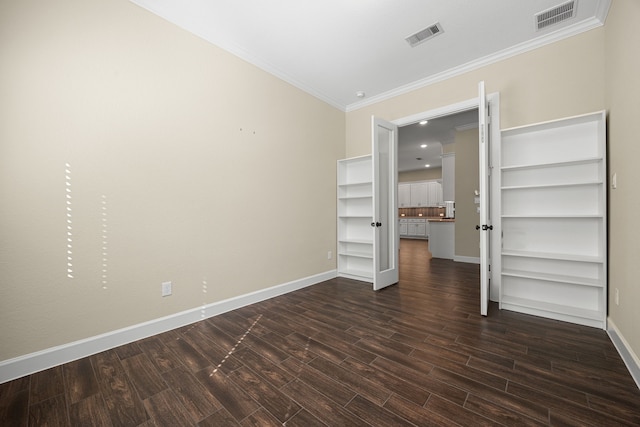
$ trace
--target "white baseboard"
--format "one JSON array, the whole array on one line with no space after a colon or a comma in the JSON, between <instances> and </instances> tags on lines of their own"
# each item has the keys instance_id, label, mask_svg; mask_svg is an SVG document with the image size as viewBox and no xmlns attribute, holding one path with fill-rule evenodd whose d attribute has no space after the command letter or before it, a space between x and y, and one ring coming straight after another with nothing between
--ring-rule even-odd
<instances>
[{"instance_id":1,"label":"white baseboard","mask_svg":"<svg viewBox=\"0 0 640 427\"><path fill-rule=\"evenodd\" d=\"M171 315L92 337L6 360L0 362L0 384L15 379L82 358L141 339L174 329L248 305L291 292L337 277L337 270L329 271L221 301L209 304Z\"/></svg>"},{"instance_id":2,"label":"white baseboard","mask_svg":"<svg viewBox=\"0 0 640 427\"><path fill-rule=\"evenodd\" d=\"M480 264L480 258L478 257L471 257L454 255L454 261L457 262L469 263L476 264Z\"/></svg>"},{"instance_id":3,"label":"white baseboard","mask_svg":"<svg viewBox=\"0 0 640 427\"><path fill-rule=\"evenodd\" d=\"M640 358L635 353L618 329L613 321L608 317L607 324L607 332L610 338L628 369L638 388L640 388Z\"/></svg>"}]
</instances>

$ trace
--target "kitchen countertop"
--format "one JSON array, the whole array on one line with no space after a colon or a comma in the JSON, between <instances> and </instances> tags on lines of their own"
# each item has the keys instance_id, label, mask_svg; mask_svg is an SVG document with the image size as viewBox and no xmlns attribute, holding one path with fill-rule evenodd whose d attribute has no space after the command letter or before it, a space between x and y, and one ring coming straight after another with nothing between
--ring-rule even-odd
<instances>
[{"instance_id":1,"label":"kitchen countertop","mask_svg":"<svg viewBox=\"0 0 640 427\"><path fill-rule=\"evenodd\" d=\"M429 222L455 222L455 219L451 218L439 218L435 219L428 219Z\"/></svg>"}]
</instances>

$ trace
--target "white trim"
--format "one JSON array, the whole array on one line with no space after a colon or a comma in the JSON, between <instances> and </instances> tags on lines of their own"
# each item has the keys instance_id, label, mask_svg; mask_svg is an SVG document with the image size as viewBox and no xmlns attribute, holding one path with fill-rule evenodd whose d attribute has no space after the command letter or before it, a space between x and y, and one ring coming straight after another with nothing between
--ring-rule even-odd
<instances>
[{"instance_id":1,"label":"white trim","mask_svg":"<svg viewBox=\"0 0 640 427\"><path fill-rule=\"evenodd\" d=\"M185 24L174 19L169 19L168 13L161 9L151 0L129 0L133 3L207 41L271 74L326 103L344 112L350 112L391 98L465 73L538 48L604 25L612 0L602 0L599 4L594 17L543 35L534 39L433 75L351 104L346 105L317 90L311 85L301 81L257 56L251 54L235 44L232 40L222 37L215 38L206 33L206 29L195 30L193 24L187 29Z\"/></svg>"},{"instance_id":2,"label":"white trim","mask_svg":"<svg viewBox=\"0 0 640 427\"><path fill-rule=\"evenodd\" d=\"M492 54L430 76L379 94L369 97L365 100L355 102L346 106L345 111L351 112L418 89L437 83L492 64L536 49L599 27L604 25L611 0L606 0L604 5L598 9L598 16L558 30Z\"/></svg>"},{"instance_id":3,"label":"white trim","mask_svg":"<svg viewBox=\"0 0 640 427\"><path fill-rule=\"evenodd\" d=\"M456 262L470 263L475 264L480 264L480 257L474 257L462 256L454 255L454 259L452 259Z\"/></svg>"},{"instance_id":4,"label":"white trim","mask_svg":"<svg viewBox=\"0 0 640 427\"><path fill-rule=\"evenodd\" d=\"M303 278L257 291L202 306L103 334L10 359L0 362L0 384L21 377L82 358L122 345L180 327L239 308L297 290L337 277L337 270L332 270Z\"/></svg>"},{"instance_id":5,"label":"white trim","mask_svg":"<svg viewBox=\"0 0 640 427\"><path fill-rule=\"evenodd\" d=\"M610 317L607 320L607 332L612 342L620 355L636 384L640 389L640 358L635 353L631 347Z\"/></svg>"},{"instance_id":6,"label":"white trim","mask_svg":"<svg viewBox=\"0 0 640 427\"><path fill-rule=\"evenodd\" d=\"M248 52L239 46L232 40L226 37L215 37L207 33L206 29L196 29L193 23L183 22L182 16L178 19L160 7L152 0L129 0L133 3L142 8L179 27L193 35L206 41L255 66L268 73L288 83L322 101L344 112L345 112L345 105L327 96L310 85L306 84L289 74L257 56Z\"/></svg>"}]
</instances>

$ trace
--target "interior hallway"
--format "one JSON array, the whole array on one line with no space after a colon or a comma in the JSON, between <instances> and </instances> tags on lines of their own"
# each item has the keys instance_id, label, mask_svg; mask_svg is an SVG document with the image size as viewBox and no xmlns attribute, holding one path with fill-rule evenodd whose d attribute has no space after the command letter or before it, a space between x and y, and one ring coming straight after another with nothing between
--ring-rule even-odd
<instances>
[{"instance_id":1,"label":"interior hallway","mask_svg":"<svg viewBox=\"0 0 640 427\"><path fill-rule=\"evenodd\" d=\"M339 278L70 363L0 385L0 419L3 425L208 426L325 426L370 425L636 425L640 424L640 393L604 331L500 310L492 303L489 318L479 316L478 265L429 258L426 240L402 240L400 284L373 293L370 284Z\"/></svg>"}]
</instances>

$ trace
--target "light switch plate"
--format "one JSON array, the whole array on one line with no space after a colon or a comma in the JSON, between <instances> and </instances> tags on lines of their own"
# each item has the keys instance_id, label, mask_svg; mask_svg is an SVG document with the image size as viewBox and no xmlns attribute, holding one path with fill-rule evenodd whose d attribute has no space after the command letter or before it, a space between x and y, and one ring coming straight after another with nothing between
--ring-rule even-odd
<instances>
[{"instance_id":1,"label":"light switch plate","mask_svg":"<svg viewBox=\"0 0 640 427\"><path fill-rule=\"evenodd\" d=\"M168 281L170 282L163 282L162 285L162 297L169 296L172 294L172 282Z\"/></svg>"}]
</instances>

